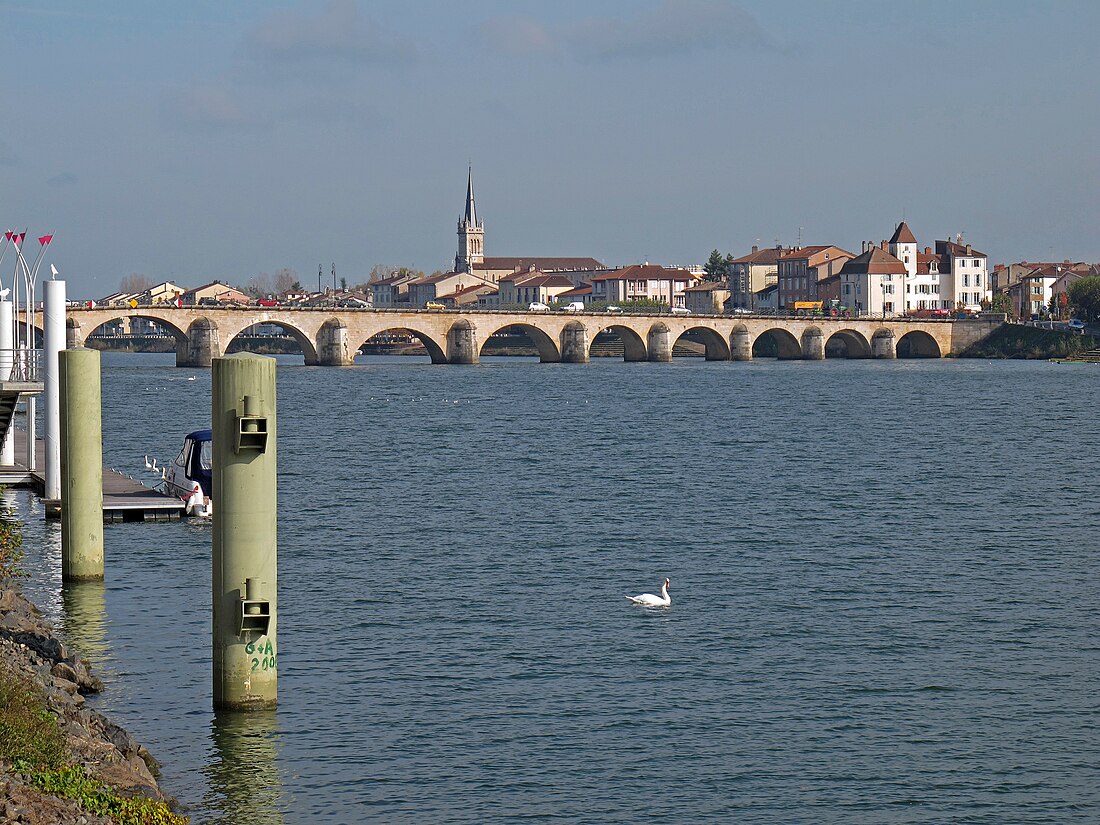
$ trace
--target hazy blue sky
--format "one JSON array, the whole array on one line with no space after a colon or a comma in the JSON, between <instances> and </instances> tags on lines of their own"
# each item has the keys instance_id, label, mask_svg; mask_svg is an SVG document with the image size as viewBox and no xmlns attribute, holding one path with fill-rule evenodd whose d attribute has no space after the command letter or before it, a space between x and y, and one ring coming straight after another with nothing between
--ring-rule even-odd
<instances>
[{"instance_id":1,"label":"hazy blue sky","mask_svg":"<svg viewBox=\"0 0 1100 825\"><path fill-rule=\"evenodd\" d=\"M470 161L489 255L590 255L611 264L641 261L684 264L704 261L712 247L742 255L755 242L824 242L858 250L861 240L885 238L904 214L922 245L958 232L996 261L1045 258L1100 259L1100 2L867 2L668 0L277 2L192 0L176 3L0 0L0 221L5 227L57 233L50 255L78 297L107 294L130 272L193 286L216 278L241 283L254 273L290 266L309 285L320 262L355 282L379 262L435 270L452 262ZM0 275L11 280L10 253Z\"/></svg>"}]
</instances>

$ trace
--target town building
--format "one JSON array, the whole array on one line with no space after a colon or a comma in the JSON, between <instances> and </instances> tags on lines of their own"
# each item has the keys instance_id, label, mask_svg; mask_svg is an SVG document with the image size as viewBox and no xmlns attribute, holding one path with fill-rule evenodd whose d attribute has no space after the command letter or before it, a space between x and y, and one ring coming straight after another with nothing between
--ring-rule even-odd
<instances>
[{"instance_id":1,"label":"town building","mask_svg":"<svg viewBox=\"0 0 1100 825\"><path fill-rule=\"evenodd\" d=\"M818 282L840 272L845 263L853 258L853 254L837 246L824 245L797 248L780 256L777 261L777 282L779 287L778 298L780 308L792 308L796 302L815 302L820 300Z\"/></svg>"},{"instance_id":2,"label":"town building","mask_svg":"<svg viewBox=\"0 0 1100 825\"><path fill-rule=\"evenodd\" d=\"M592 300L611 303L640 300L651 300L681 307L685 307L685 290L696 283L697 277L686 270L680 269L667 269L659 265L646 263L628 266L597 275L591 280Z\"/></svg>"},{"instance_id":3,"label":"town building","mask_svg":"<svg viewBox=\"0 0 1100 825\"><path fill-rule=\"evenodd\" d=\"M183 292L179 296L179 303L184 306L192 306L212 304L235 304L246 305L251 302L251 298L244 293L222 282L217 281Z\"/></svg>"},{"instance_id":4,"label":"town building","mask_svg":"<svg viewBox=\"0 0 1100 825\"><path fill-rule=\"evenodd\" d=\"M435 301L445 296L451 296L473 286L487 286L489 282L467 272L451 272L419 278L409 282L407 286L408 296L408 304L410 308L423 308L429 301Z\"/></svg>"},{"instance_id":5,"label":"town building","mask_svg":"<svg viewBox=\"0 0 1100 825\"><path fill-rule=\"evenodd\" d=\"M865 241L861 254L846 261L839 274L841 303L860 314L880 315L884 317L903 314L905 286L908 273L905 263L883 248L888 245L885 241L880 245Z\"/></svg>"},{"instance_id":6,"label":"town building","mask_svg":"<svg viewBox=\"0 0 1100 825\"><path fill-rule=\"evenodd\" d=\"M734 307L755 309L755 295L767 286L777 282L777 262L780 257L793 251L793 247L777 246L761 250L755 245L749 254L733 260L730 265L728 287L731 294L730 304Z\"/></svg>"},{"instance_id":7,"label":"town building","mask_svg":"<svg viewBox=\"0 0 1100 825\"><path fill-rule=\"evenodd\" d=\"M730 292L726 285L713 282L704 282L688 287L684 290L685 301L683 306L694 314L723 314L726 302L730 296Z\"/></svg>"},{"instance_id":8,"label":"town building","mask_svg":"<svg viewBox=\"0 0 1100 825\"><path fill-rule=\"evenodd\" d=\"M471 168L469 173L465 211L458 223L458 249L454 263L454 271L471 273L483 280L496 283L502 277L525 271L538 271L544 273L568 273L574 286L587 281L592 273L606 270L606 266L594 258L586 257L485 257L485 225L477 215L473 189Z\"/></svg>"},{"instance_id":9,"label":"town building","mask_svg":"<svg viewBox=\"0 0 1100 825\"><path fill-rule=\"evenodd\" d=\"M409 307L409 285L417 280L421 276L405 271L369 284L372 305L376 308Z\"/></svg>"},{"instance_id":10,"label":"town building","mask_svg":"<svg viewBox=\"0 0 1100 825\"><path fill-rule=\"evenodd\" d=\"M941 308L950 310L960 308L972 311L980 311L982 302L991 300L992 295L988 269L988 259L986 255L976 250L969 244L962 244L960 235L955 242L947 240L935 242L935 251L939 258L940 298Z\"/></svg>"},{"instance_id":11,"label":"town building","mask_svg":"<svg viewBox=\"0 0 1100 825\"><path fill-rule=\"evenodd\" d=\"M146 306L154 306L175 305L186 290L170 282L163 282L143 291L138 297L139 304Z\"/></svg>"},{"instance_id":12,"label":"town building","mask_svg":"<svg viewBox=\"0 0 1100 825\"><path fill-rule=\"evenodd\" d=\"M499 306L504 307L516 305L525 307L532 302L549 304L558 300L560 295L576 288L572 280L564 275L557 273L545 273L538 271L525 271L502 277L498 282Z\"/></svg>"}]
</instances>

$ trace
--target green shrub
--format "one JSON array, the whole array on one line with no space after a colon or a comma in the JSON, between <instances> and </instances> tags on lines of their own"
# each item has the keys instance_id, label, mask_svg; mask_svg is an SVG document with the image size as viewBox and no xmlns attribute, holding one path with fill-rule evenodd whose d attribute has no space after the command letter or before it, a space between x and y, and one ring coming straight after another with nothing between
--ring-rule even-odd
<instances>
[{"instance_id":1,"label":"green shrub","mask_svg":"<svg viewBox=\"0 0 1100 825\"><path fill-rule=\"evenodd\" d=\"M21 523L14 519L8 506L0 504L0 577L10 577L18 574L17 566L23 555L22 542ZM0 488L1 495L4 488Z\"/></svg>"},{"instance_id":2,"label":"green shrub","mask_svg":"<svg viewBox=\"0 0 1100 825\"><path fill-rule=\"evenodd\" d=\"M0 757L13 762L20 762L41 767L56 767L63 762L65 755L64 741L56 717L46 709L42 695L29 680L5 669L0 669Z\"/></svg>"},{"instance_id":3,"label":"green shrub","mask_svg":"<svg viewBox=\"0 0 1100 825\"><path fill-rule=\"evenodd\" d=\"M109 817L120 825L184 825L189 821L189 817L173 813L166 804L140 796L132 797L123 797L88 775L84 767L80 765L66 765L58 768L33 771L25 771L32 785L45 793L78 801L83 809L92 815Z\"/></svg>"}]
</instances>

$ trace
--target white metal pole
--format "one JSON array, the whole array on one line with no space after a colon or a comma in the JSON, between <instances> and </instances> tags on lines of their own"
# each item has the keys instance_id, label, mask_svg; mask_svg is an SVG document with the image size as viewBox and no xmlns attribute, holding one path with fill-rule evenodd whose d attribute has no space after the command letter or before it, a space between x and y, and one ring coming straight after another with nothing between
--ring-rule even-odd
<instances>
[{"instance_id":1,"label":"white metal pole","mask_svg":"<svg viewBox=\"0 0 1100 825\"><path fill-rule=\"evenodd\" d=\"M42 364L45 399L45 498L51 502L61 499L59 382L58 363L58 353L66 347L66 285L64 280L45 280L44 285L44 302L43 311L44 335L43 360Z\"/></svg>"},{"instance_id":2,"label":"white metal pole","mask_svg":"<svg viewBox=\"0 0 1100 825\"><path fill-rule=\"evenodd\" d=\"M11 380L14 363L14 341L13 328L14 308L12 300L1 300L0 305L0 380L5 381ZM15 462L14 438L13 433L14 423L8 430L0 447L0 466L13 466Z\"/></svg>"}]
</instances>

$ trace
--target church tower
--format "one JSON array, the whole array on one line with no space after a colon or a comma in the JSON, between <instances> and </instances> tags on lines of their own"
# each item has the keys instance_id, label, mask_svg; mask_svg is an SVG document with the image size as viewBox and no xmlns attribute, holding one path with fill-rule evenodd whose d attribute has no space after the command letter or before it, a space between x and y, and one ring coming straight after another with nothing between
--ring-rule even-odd
<instances>
[{"instance_id":1,"label":"church tower","mask_svg":"<svg viewBox=\"0 0 1100 825\"><path fill-rule=\"evenodd\" d=\"M463 218L459 221L457 233L459 238L458 251L456 256L454 270L458 272L471 272L474 264L482 263L484 259L484 232L483 223L477 219L472 184L472 166L469 172L465 211Z\"/></svg>"}]
</instances>

